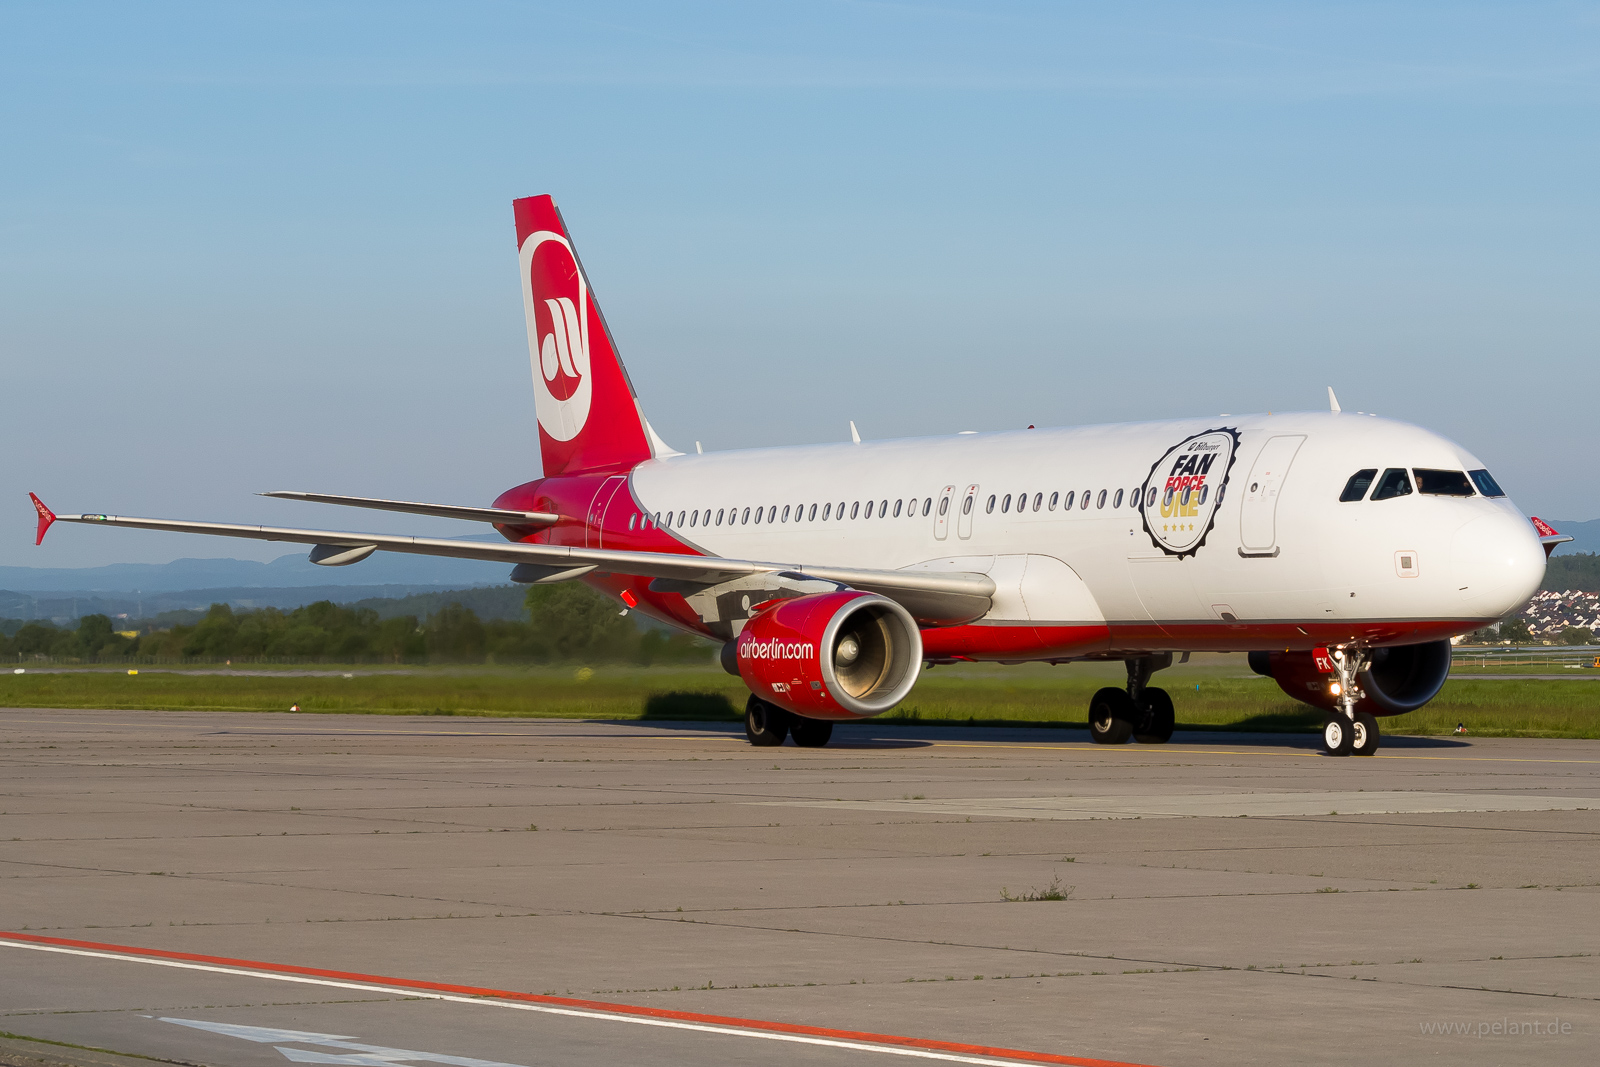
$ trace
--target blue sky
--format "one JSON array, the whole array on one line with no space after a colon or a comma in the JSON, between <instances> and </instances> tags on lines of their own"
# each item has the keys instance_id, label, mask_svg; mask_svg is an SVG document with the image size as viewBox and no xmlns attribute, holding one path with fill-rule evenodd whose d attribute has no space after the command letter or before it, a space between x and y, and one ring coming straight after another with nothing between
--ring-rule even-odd
<instances>
[{"instance_id":1,"label":"blue sky","mask_svg":"<svg viewBox=\"0 0 1600 1067\"><path fill-rule=\"evenodd\" d=\"M7 399L0 498L12 501L0 565L71 566L200 555L271 559L285 547L67 527L35 551L27 489L59 509L437 533L461 526L256 499L255 490L289 488L479 503L539 472L509 200L548 191L560 202L647 412L668 442L716 449L846 438L850 418L873 437L1322 406L1331 383L1347 407L1418 421L1483 456L1523 509L1552 519L1600 517L1590 459L1600 361L1600 7L1593 4L918 4L813 2L801 4L0 4L0 342Z\"/></svg>"}]
</instances>

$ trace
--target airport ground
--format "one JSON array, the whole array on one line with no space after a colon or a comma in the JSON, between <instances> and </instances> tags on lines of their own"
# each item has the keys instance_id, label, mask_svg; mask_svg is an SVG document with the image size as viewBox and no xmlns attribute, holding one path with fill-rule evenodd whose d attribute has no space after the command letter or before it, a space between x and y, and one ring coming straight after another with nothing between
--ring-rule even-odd
<instances>
[{"instance_id":1,"label":"airport ground","mask_svg":"<svg viewBox=\"0 0 1600 1067\"><path fill-rule=\"evenodd\" d=\"M1596 848L1600 825L1600 741L1391 737L1376 758L1324 758L1310 736L1180 733L1169 746L1093 747L1066 731L870 724L842 728L829 749L751 749L731 724L449 717L16 709L0 711L0 1013L0 1061L134 1065L136 1057L210 1065L450 1063L462 1067L594 1063L1085 1062L1159 1064L1582 1063L1600 1034Z\"/></svg>"}]
</instances>

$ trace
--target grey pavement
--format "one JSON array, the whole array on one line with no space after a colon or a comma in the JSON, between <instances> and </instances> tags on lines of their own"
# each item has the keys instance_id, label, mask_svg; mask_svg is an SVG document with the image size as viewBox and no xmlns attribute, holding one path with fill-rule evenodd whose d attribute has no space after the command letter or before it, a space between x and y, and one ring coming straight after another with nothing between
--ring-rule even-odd
<instances>
[{"instance_id":1,"label":"grey pavement","mask_svg":"<svg viewBox=\"0 0 1600 1067\"><path fill-rule=\"evenodd\" d=\"M1374 759L1322 757L1308 736L1180 734L1167 746L1097 747L1056 731L850 726L827 749L753 749L727 725L12 709L0 711L0 931L306 968L296 974L0 940L0 1031L0 1053L112 1064L107 1052L208 1065L451 1063L461 1067L582 1063L703 1064L888 1062L939 1053L841 1037L807 1045L760 1026L644 1025L603 1009L568 1015L492 997L443 1000L381 984L384 977L952 1043L1147 1064L1583 1062L1599 1034L1600 741L1392 738ZM1004 1061L966 1051L956 1061Z\"/></svg>"}]
</instances>

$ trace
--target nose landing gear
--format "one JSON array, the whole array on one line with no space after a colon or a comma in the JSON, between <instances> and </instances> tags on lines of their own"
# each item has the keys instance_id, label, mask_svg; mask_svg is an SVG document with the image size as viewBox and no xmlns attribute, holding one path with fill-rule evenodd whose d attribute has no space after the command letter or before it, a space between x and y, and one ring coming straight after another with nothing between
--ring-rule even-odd
<instances>
[{"instance_id":1,"label":"nose landing gear","mask_svg":"<svg viewBox=\"0 0 1600 1067\"><path fill-rule=\"evenodd\" d=\"M1089 720L1091 740L1104 744L1121 744L1131 739L1148 744L1166 743L1173 733L1175 720L1173 702L1165 690L1147 685L1152 674L1171 665L1173 655L1169 652L1125 660L1128 678L1126 690L1107 686L1096 692L1090 703Z\"/></svg>"},{"instance_id":2,"label":"nose landing gear","mask_svg":"<svg viewBox=\"0 0 1600 1067\"><path fill-rule=\"evenodd\" d=\"M1335 679L1332 685L1337 704L1324 725L1322 737L1324 752L1332 756L1371 755L1379 748L1380 733L1376 718L1369 712L1356 710L1356 705L1364 695L1358 684L1358 676L1368 666L1369 658L1365 650L1352 646L1344 646L1330 651Z\"/></svg>"}]
</instances>

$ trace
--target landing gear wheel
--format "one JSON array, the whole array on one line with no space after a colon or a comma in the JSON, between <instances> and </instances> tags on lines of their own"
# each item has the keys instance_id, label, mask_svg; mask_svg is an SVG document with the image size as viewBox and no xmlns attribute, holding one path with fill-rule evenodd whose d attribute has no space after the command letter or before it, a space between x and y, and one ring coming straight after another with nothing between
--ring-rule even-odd
<instances>
[{"instance_id":1,"label":"landing gear wheel","mask_svg":"<svg viewBox=\"0 0 1600 1067\"><path fill-rule=\"evenodd\" d=\"M1144 714L1140 717L1139 726L1133 736L1137 742L1147 744L1163 744L1169 741L1174 730L1175 718L1174 706L1169 694L1162 688L1146 687L1143 692L1145 705Z\"/></svg>"},{"instance_id":2,"label":"landing gear wheel","mask_svg":"<svg viewBox=\"0 0 1600 1067\"><path fill-rule=\"evenodd\" d=\"M1379 746L1380 733L1376 717L1366 712L1357 712L1354 721L1351 725L1352 739L1351 755L1366 756L1374 754Z\"/></svg>"},{"instance_id":3,"label":"landing gear wheel","mask_svg":"<svg viewBox=\"0 0 1600 1067\"><path fill-rule=\"evenodd\" d=\"M747 702L745 717L745 727L748 740L753 745L759 747L781 746L790 729L790 717L788 713L752 694Z\"/></svg>"},{"instance_id":4,"label":"landing gear wheel","mask_svg":"<svg viewBox=\"0 0 1600 1067\"><path fill-rule=\"evenodd\" d=\"M1136 711L1131 698L1125 690L1112 687L1106 687L1097 691L1091 701L1088 720L1092 741L1104 744L1121 744L1128 741L1132 733L1132 724Z\"/></svg>"},{"instance_id":5,"label":"landing gear wheel","mask_svg":"<svg viewBox=\"0 0 1600 1067\"><path fill-rule=\"evenodd\" d=\"M1323 745L1326 754L1336 756L1347 756L1351 753L1354 741L1354 724L1341 714L1335 713L1325 724L1322 737Z\"/></svg>"},{"instance_id":6,"label":"landing gear wheel","mask_svg":"<svg viewBox=\"0 0 1600 1067\"><path fill-rule=\"evenodd\" d=\"M803 747L821 747L826 745L830 739L834 723L797 716L790 716L789 731L796 745Z\"/></svg>"}]
</instances>

